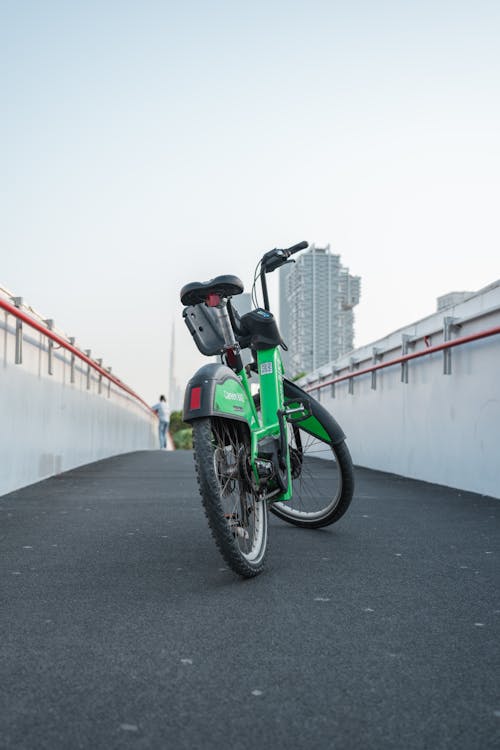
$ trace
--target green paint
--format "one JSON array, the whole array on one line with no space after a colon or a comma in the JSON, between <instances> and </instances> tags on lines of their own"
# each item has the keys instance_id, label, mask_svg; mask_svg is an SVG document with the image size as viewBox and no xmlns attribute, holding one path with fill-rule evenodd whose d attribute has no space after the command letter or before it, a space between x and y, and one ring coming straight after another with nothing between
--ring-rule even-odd
<instances>
[{"instance_id":1,"label":"green paint","mask_svg":"<svg viewBox=\"0 0 500 750\"><path fill-rule=\"evenodd\" d=\"M296 418L296 420L299 425L301 429L307 432L320 440L329 444L331 443L331 439L325 429L315 417L312 416L307 419L299 422ZM293 423L293 418L291 418L289 423Z\"/></svg>"},{"instance_id":2,"label":"green paint","mask_svg":"<svg viewBox=\"0 0 500 750\"><path fill-rule=\"evenodd\" d=\"M279 435L280 431L277 412L283 409L284 399L283 377L284 371L279 347L257 351L257 362L260 386L260 397L262 420L262 427L252 439L252 460L257 455L257 441L267 435ZM292 484L289 452L287 451L286 459L288 480L288 490L277 497L273 501L285 501L290 499L292 495ZM285 430L288 426L285 421Z\"/></svg>"},{"instance_id":3,"label":"green paint","mask_svg":"<svg viewBox=\"0 0 500 750\"><path fill-rule=\"evenodd\" d=\"M258 427L253 400L250 400L242 383L229 378L222 384L218 384L215 389L214 404L214 410L219 413L229 416L234 416L240 419L245 419L249 424L252 430Z\"/></svg>"}]
</instances>

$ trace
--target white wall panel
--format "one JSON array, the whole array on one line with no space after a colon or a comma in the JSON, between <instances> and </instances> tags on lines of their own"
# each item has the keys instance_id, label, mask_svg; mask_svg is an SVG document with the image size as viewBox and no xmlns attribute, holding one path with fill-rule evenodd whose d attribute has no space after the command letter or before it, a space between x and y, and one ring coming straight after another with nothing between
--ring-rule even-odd
<instances>
[{"instance_id":1,"label":"white wall panel","mask_svg":"<svg viewBox=\"0 0 500 750\"><path fill-rule=\"evenodd\" d=\"M331 386L321 389L320 401L335 417L344 429L355 464L500 498L500 334L451 349L451 374L443 375L443 353L439 352L408 362L408 383L401 382L401 364L377 371L377 389L371 389L371 374L366 374L354 379L352 395L346 380L335 385L335 398L331 398ZM307 376L308 386L314 385L319 377L330 377L334 368L346 375L351 359L359 364L359 370L371 366L373 346L382 351L386 361L401 355L402 334L420 337L410 352L425 347L421 336L428 335L432 346L443 341L442 325L444 316L452 316L463 322L453 333L452 338L465 336L500 325L500 282L477 294L466 302L431 316L370 345L351 352L344 358Z\"/></svg>"},{"instance_id":2,"label":"white wall panel","mask_svg":"<svg viewBox=\"0 0 500 750\"><path fill-rule=\"evenodd\" d=\"M14 364L15 346L15 318L0 311L0 495L69 469L116 454L158 447L157 419L145 405L105 379L99 385L99 375L93 372L87 389L87 365L76 359L74 383L71 383L71 355L65 350L54 348L52 354L52 376L48 372L48 350L46 337L23 324L22 364Z\"/></svg>"}]
</instances>

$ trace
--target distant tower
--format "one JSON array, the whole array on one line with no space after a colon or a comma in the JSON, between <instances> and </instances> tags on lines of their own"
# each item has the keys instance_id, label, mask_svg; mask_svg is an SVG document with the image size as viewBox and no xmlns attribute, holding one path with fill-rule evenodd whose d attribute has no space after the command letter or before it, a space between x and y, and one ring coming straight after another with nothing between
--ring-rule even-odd
<instances>
[{"instance_id":1,"label":"distant tower","mask_svg":"<svg viewBox=\"0 0 500 750\"><path fill-rule=\"evenodd\" d=\"M253 309L251 293L243 293L236 296L231 299L231 303L236 309L240 316L241 316L249 312Z\"/></svg>"},{"instance_id":2,"label":"distant tower","mask_svg":"<svg viewBox=\"0 0 500 750\"><path fill-rule=\"evenodd\" d=\"M169 390L168 403L170 410L177 410L177 393L178 389L176 384L174 372L175 364L175 320L172 321L171 345L170 354L169 377Z\"/></svg>"},{"instance_id":3,"label":"distant tower","mask_svg":"<svg viewBox=\"0 0 500 750\"><path fill-rule=\"evenodd\" d=\"M353 307L360 302L360 277L350 275L348 270L340 264L340 255L331 253L329 244L324 249L311 245L308 251L301 254L295 264L287 264L280 269L280 331L290 351L283 353L286 373L293 376L303 372L307 373L332 361L353 348L354 332L354 318Z\"/></svg>"},{"instance_id":4,"label":"distant tower","mask_svg":"<svg viewBox=\"0 0 500 750\"><path fill-rule=\"evenodd\" d=\"M231 299L231 303L241 317L253 309L252 298L250 293L243 293L236 296ZM244 349L241 353L243 364L247 365L251 363L253 359L250 349Z\"/></svg>"}]
</instances>

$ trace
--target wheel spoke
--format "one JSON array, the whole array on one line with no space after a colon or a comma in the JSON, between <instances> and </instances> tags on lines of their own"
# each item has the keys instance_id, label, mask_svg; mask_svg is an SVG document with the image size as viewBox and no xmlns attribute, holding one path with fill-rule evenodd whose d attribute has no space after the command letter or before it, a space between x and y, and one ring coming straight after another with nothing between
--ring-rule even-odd
<instances>
[{"instance_id":1,"label":"wheel spoke","mask_svg":"<svg viewBox=\"0 0 500 750\"><path fill-rule=\"evenodd\" d=\"M292 497L290 501L274 504L285 519L290 518L314 523L327 515L332 513L340 499L342 487L341 476L339 472L334 448L303 429L297 424L290 424L289 429L289 443L292 449Z\"/></svg>"},{"instance_id":2,"label":"wheel spoke","mask_svg":"<svg viewBox=\"0 0 500 750\"><path fill-rule=\"evenodd\" d=\"M249 461L249 445L243 441L236 425L223 420L213 419L210 424L213 467L219 488L218 502L221 510L221 519L230 533L231 544L246 563L253 564L255 560L261 566L267 540L267 507L259 502L249 486L244 471L245 461ZM228 542L225 536L223 540L219 539L221 551ZM211 524L213 532L217 537L220 526Z\"/></svg>"}]
</instances>

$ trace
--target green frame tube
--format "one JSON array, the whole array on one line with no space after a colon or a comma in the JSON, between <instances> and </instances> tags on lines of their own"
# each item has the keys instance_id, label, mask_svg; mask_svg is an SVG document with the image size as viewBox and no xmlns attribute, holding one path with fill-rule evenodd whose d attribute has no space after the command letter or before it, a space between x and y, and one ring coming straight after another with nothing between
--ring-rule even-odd
<instances>
[{"instance_id":1,"label":"green frame tube","mask_svg":"<svg viewBox=\"0 0 500 750\"><path fill-rule=\"evenodd\" d=\"M280 426L277 413L284 408L284 393L283 384L284 368L278 346L273 348L257 351L257 366L259 382L261 417L260 421L255 409L255 415L258 427L253 430L250 426L251 438L251 464L256 477L258 476L255 464L258 452L258 442L267 436L280 436ZM292 489L290 460L288 450L286 457L287 477L287 491L273 498L273 502L289 500L292 496ZM251 403L254 403L246 371L242 369L238 374ZM283 428L288 429L286 421Z\"/></svg>"}]
</instances>

